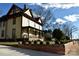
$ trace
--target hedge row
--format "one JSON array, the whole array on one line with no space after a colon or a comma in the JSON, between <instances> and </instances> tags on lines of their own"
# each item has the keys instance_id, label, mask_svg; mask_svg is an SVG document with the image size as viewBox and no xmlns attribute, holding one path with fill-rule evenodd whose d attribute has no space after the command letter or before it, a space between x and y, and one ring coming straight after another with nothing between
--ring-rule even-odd
<instances>
[{"instance_id":1,"label":"hedge row","mask_svg":"<svg viewBox=\"0 0 79 59\"><path fill-rule=\"evenodd\" d=\"M52 41L26 41L26 42L21 42L21 41L18 41L21 42L21 44L37 44L37 45L40 45L41 44L41 45L49 45L49 44L52 45L52 44L55 44L55 42L52 42ZM19 44L20 44L20 43Z\"/></svg>"}]
</instances>

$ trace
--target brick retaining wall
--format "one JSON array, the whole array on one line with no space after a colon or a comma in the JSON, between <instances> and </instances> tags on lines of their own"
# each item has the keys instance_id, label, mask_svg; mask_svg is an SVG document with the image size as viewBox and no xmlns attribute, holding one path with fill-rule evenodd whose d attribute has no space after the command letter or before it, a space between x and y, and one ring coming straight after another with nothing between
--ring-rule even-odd
<instances>
[{"instance_id":1,"label":"brick retaining wall","mask_svg":"<svg viewBox=\"0 0 79 59\"><path fill-rule=\"evenodd\" d=\"M40 51L49 52L54 53L61 54L65 55L69 53L71 50L72 49L76 47L78 47L78 45L77 41L73 41L68 43L67 43L63 45L59 45L55 44L51 45L44 45L40 44L42 45L34 44L29 44L21 45L23 44L19 45L19 46L23 48L26 48Z\"/></svg>"},{"instance_id":2,"label":"brick retaining wall","mask_svg":"<svg viewBox=\"0 0 79 59\"><path fill-rule=\"evenodd\" d=\"M64 44L65 50L65 55L67 55L69 53L74 49L75 49L79 48L79 41L74 41Z\"/></svg>"},{"instance_id":3,"label":"brick retaining wall","mask_svg":"<svg viewBox=\"0 0 79 59\"><path fill-rule=\"evenodd\" d=\"M35 50L47 52L55 53L60 54L64 54L65 50L63 45L58 46L60 45L35 45L29 44L27 45L20 45L18 46L22 47Z\"/></svg>"},{"instance_id":4,"label":"brick retaining wall","mask_svg":"<svg viewBox=\"0 0 79 59\"><path fill-rule=\"evenodd\" d=\"M69 42L69 43L64 44L65 50L65 55L69 53L74 46L73 42Z\"/></svg>"}]
</instances>

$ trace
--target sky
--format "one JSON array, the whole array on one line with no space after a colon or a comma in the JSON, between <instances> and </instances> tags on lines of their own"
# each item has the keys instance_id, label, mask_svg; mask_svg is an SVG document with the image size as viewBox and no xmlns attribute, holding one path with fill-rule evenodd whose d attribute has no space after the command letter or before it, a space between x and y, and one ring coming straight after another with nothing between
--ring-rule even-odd
<instances>
[{"instance_id":1,"label":"sky","mask_svg":"<svg viewBox=\"0 0 79 59\"><path fill-rule=\"evenodd\" d=\"M28 5L32 6L33 9L35 5L38 5L44 7L46 9L50 9L52 14L54 14L54 17L57 18L53 21L51 22L54 23L58 22L58 23L62 22L62 24L67 23L65 22L70 22L74 25L79 29L79 3L42 3L44 4L40 3L35 3L37 4L33 3L28 3ZM2 15L6 15L10 8L11 8L12 4L10 3L0 3L0 9L1 13L0 11L0 18ZM77 31L73 33L73 38L79 38L79 31ZM22 8L23 8L24 4L22 3L23 4L18 3L20 4L15 4L17 5Z\"/></svg>"}]
</instances>

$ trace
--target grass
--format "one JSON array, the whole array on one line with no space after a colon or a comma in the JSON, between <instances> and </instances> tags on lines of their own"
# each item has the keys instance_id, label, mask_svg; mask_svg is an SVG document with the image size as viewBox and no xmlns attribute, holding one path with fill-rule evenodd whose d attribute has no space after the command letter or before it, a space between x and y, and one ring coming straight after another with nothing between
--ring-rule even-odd
<instances>
[{"instance_id":1,"label":"grass","mask_svg":"<svg viewBox=\"0 0 79 59\"><path fill-rule=\"evenodd\" d=\"M18 45L18 42L0 42L0 45Z\"/></svg>"},{"instance_id":2,"label":"grass","mask_svg":"<svg viewBox=\"0 0 79 59\"><path fill-rule=\"evenodd\" d=\"M20 46L19 47L18 42L0 42L0 45L2 45L14 47L19 48L24 48Z\"/></svg>"}]
</instances>

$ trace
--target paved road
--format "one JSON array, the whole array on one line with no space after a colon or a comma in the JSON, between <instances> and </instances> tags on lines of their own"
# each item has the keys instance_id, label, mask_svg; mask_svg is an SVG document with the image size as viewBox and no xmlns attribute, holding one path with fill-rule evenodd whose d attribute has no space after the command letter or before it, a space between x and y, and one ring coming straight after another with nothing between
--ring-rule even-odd
<instances>
[{"instance_id":1,"label":"paved road","mask_svg":"<svg viewBox=\"0 0 79 59\"><path fill-rule=\"evenodd\" d=\"M0 45L0 56L60 56L58 54L54 54L50 53L37 51L33 50L25 49L17 48L8 46Z\"/></svg>"}]
</instances>

